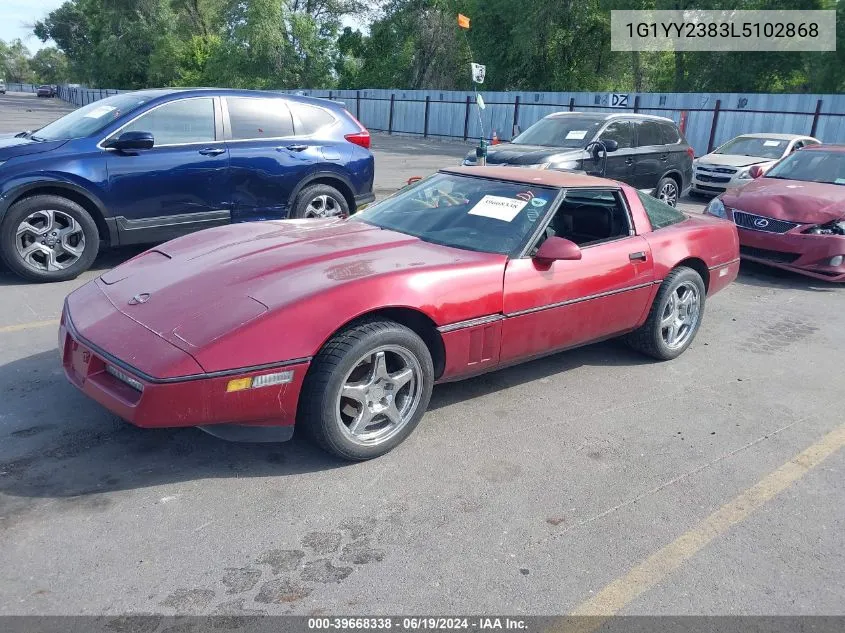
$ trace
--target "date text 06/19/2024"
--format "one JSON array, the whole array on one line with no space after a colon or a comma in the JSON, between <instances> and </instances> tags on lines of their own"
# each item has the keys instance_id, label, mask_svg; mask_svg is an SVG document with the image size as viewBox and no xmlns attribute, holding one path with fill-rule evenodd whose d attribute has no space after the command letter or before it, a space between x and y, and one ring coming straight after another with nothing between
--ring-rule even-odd
<instances>
[{"instance_id":1,"label":"date text 06/19/2024","mask_svg":"<svg viewBox=\"0 0 845 633\"><path fill-rule=\"evenodd\" d=\"M527 623L524 619L505 617L442 617L423 616L419 617L321 617L309 618L307 625L309 631L343 631L366 630L429 631L468 630L511 630L518 631L527 629Z\"/></svg>"}]
</instances>

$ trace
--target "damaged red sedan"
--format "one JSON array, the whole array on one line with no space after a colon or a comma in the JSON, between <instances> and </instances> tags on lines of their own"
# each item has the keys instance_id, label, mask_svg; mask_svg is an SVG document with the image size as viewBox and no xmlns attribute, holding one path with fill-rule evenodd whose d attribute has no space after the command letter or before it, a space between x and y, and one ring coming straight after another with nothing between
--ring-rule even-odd
<instances>
[{"instance_id":1,"label":"damaged red sedan","mask_svg":"<svg viewBox=\"0 0 845 633\"><path fill-rule=\"evenodd\" d=\"M711 201L706 210L708 214L733 220L738 228L742 257L754 261L821 279L837 282L845 281L845 146L824 145L804 148L781 160L765 176L752 172L756 179L743 187L730 191Z\"/></svg>"},{"instance_id":2,"label":"damaged red sedan","mask_svg":"<svg viewBox=\"0 0 845 633\"><path fill-rule=\"evenodd\" d=\"M64 371L72 384L116 414L141 427L196 426L225 439L278 441L291 438L295 424L307 430L324 448L346 459L363 460L386 453L409 435L424 414L435 382L456 380L622 334L633 347L658 359L674 359L692 343L704 315L705 299L735 280L739 265L737 232L732 222L701 216L691 217L625 185L609 180L556 171L478 167L444 170L414 184L349 219L295 220L240 224L206 230L155 247L85 285L67 297L59 330Z\"/></svg>"}]
</instances>

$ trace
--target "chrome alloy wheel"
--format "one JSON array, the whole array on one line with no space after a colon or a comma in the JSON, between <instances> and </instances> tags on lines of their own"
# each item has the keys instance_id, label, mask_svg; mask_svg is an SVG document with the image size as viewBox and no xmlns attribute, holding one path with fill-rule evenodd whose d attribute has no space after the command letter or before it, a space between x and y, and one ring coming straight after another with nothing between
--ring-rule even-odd
<instances>
[{"instance_id":1,"label":"chrome alloy wheel","mask_svg":"<svg viewBox=\"0 0 845 633\"><path fill-rule=\"evenodd\" d=\"M685 345L696 330L700 316L701 308L699 289L693 282L685 281L678 286L670 295L664 308L660 323L661 336L669 349L677 349Z\"/></svg>"},{"instance_id":2,"label":"chrome alloy wheel","mask_svg":"<svg viewBox=\"0 0 845 633\"><path fill-rule=\"evenodd\" d=\"M324 218L335 217L343 214L343 210L340 202L330 195L322 194L312 199L306 208L304 218Z\"/></svg>"},{"instance_id":3,"label":"chrome alloy wheel","mask_svg":"<svg viewBox=\"0 0 845 633\"><path fill-rule=\"evenodd\" d=\"M676 206L678 198L678 188L675 182L670 180L663 185L658 193L658 198L662 201L671 206Z\"/></svg>"},{"instance_id":4,"label":"chrome alloy wheel","mask_svg":"<svg viewBox=\"0 0 845 633\"><path fill-rule=\"evenodd\" d=\"M344 379L336 404L335 413L340 430L355 443L367 446L379 445L387 441L401 431L413 417L419 404L422 393L422 368L416 357L404 347L387 344L369 352L358 360Z\"/></svg>"},{"instance_id":5,"label":"chrome alloy wheel","mask_svg":"<svg viewBox=\"0 0 845 633\"><path fill-rule=\"evenodd\" d=\"M81 225L70 215L62 211L49 209L36 211L25 218L19 225L16 232L15 243L18 255L27 266L37 271L55 271L64 270L78 261L85 251L85 236Z\"/></svg>"}]
</instances>

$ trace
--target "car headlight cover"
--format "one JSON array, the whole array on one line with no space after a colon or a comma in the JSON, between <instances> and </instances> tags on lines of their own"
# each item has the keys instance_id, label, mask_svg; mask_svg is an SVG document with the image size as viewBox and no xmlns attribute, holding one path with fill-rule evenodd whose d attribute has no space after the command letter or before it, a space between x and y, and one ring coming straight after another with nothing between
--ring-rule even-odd
<instances>
[{"instance_id":1,"label":"car headlight cover","mask_svg":"<svg viewBox=\"0 0 845 633\"><path fill-rule=\"evenodd\" d=\"M751 179L750 170L750 168L741 171L737 174L737 178L740 179Z\"/></svg>"},{"instance_id":2,"label":"car headlight cover","mask_svg":"<svg viewBox=\"0 0 845 633\"><path fill-rule=\"evenodd\" d=\"M708 204L705 210L705 212L716 217L727 218L726 208L724 204L720 198L713 198Z\"/></svg>"}]
</instances>

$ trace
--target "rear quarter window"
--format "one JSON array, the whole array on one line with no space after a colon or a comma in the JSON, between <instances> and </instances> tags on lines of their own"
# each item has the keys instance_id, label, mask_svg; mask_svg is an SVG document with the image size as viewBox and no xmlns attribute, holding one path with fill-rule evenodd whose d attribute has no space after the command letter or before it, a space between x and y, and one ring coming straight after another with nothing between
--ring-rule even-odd
<instances>
[{"instance_id":1,"label":"rear quarter window","mask_svg":"<svg viewBox=\"0 0 845 633\"><path fill-rule=\"evenodd\" d=\"M336 117L325 109L300 103L292 102L290 104L294 119L295 131L297 136L308 136L332 125L337 121Z\"/></svg>"},{"instance_id":2,"label":"rear quarter window","mask_svg":"<svg viewBox=\"0 0 845 633\"><path fill-rule=\"evenodd\" d=\"M660 124L664 144L671 145L682 143L680 134L677 128L669 122Z\"/></svg>"},{"instance_id":3,"label":"rear quarter window","mask_svg":"<svg viewBox=\"0 0 845 633\"><path fill-rule=\"evenodd\" d=\"M687 219L685 215L676 209L649 195L638 191L637 194L643 206L654 231L683 221Z\"/></svg>"}]
</instances>

